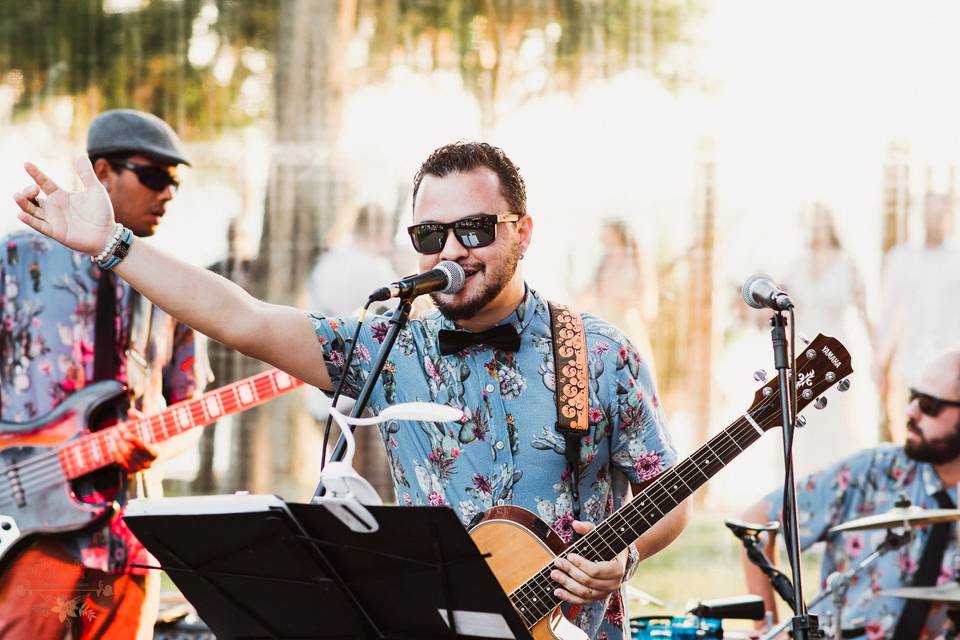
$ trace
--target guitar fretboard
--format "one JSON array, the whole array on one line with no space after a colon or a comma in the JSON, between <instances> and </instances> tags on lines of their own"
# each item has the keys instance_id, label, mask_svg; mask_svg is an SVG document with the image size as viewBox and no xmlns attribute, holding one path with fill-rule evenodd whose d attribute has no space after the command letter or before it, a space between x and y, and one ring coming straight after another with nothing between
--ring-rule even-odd
<instances>
[{"instance_id":1,"label":"guitar fretboard","mask_svg":"<svg viewBox=\"0 0 960 640\"><path fill-rule=\"evenodd\" d=\"M740 417L690 456L661 474L629 502L564 551L561 557L573 552L592 561L604 561L612 559L636 540L639 536L662 518L760 437L770 421L778 416L770 403L763 403L749 416ZM530 628L561 603L553 592L559 585L549 577L553 567L552 562L509 595L512 603Z\"/></svg>"},{"instance_id":2,"label":"guitar fretboard","mask_svg":"<svg viewBox=\"0 0 960 640\"><path fill-rule=\"evenodd\" d=\"M58 458L66 476L73 479L111 464L115 461L109 446L110 433L120 429L129 431L148 444L159 443L193 428L211 423L226 416L258 405L301 386L303 382L277 369L252 376L207 393L197 398L177 403L156 414L140 419L129 420L90 434L61 446L58 451Z\"/></svg>"}]
</instances>

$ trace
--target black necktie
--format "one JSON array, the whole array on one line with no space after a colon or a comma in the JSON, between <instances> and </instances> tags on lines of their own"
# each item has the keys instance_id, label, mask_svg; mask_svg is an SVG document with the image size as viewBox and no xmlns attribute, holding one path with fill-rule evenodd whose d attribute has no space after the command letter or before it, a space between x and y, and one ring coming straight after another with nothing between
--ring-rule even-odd
<instances>
[{"instance_id":1,"label":"black necktie","mask_svg":"<svg viewBox=\"0 0 960 640\"><path fill-rule=\"evenodd\" d=\"M501 324L485 331L475 332L439 330L439 347L442 355L451 355L471 346L480 345L486 345L506 351L515 352L519 350L520 344L520 337L512 324Z\"/></svg>"},{"instance_id":2,"label":"black necktie","mask_svg":"<svg viewBox=\"0 0 960 640\"><path fill-rule=\"evenodd\" d=\"M951 531L951 521L933 525L926 543L911 586L934 586L938 578ZM931 606L931 600L907 600L893 635L893 640L915 640L920 637L920 632L926 622ZM941 508L954 508L953 503L946 491L942 489L933 496Z\"/></svg>"},{"instance_id":3,"label":"black necktie","mask_svg":"<svg viewBox=\"0 0 960 640\"><path fill-rule=\"evenodd\" d=\"M116 289L111 271L101 271L98 282L96 306L94 346L94 381L109 380L115 379L118 371L116 327L117 309Z\"/></svg>"}]
</instances>

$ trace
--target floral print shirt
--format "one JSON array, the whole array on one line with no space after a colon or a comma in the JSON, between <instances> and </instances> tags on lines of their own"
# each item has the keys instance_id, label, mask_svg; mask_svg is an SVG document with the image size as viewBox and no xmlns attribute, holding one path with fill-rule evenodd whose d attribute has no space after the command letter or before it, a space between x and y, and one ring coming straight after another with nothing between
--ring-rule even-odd
<instances>
[{"instance_id":1,"label":"floral print shirt","mask_svg":"<svg viewBox=\"0 0 960 640\"><path fill-rule=\"evenodd\" d=\"M933 495L944 488L933 466L908 459L902 446L885 445L859 452L797 482L800 547L805 549L822 540L826 544L821 572L821 589L825 586L827 577L834 571L845 571L858 564L878 547L887 534L885 529L830 534L827 529L851 520L889 511L902 495L915 506L932 509L940 508ZM930 532L931 527L917 527L913 541L897 550L887 552L854 579L849 588L843 613L844 627L865 627L868 640L891 639L906 599L878 596L880 590L910 586ZM954 579L954 559L957 553L956 536L951 534L937 584ZM943 605L934 603L925 626L930 633L921 638L936 637L946 622ZM782 489L765 497L770 519L782 519ZM829 597L810 611L820 615L822 627L826 614L834 608ZM956 486L946 490L956 505ZM806 599L811 600L814 594L807 594Z\"/></svg>"},{"instance_id":2,"label":"floral print shirt","mask_svg":"<svg viewBox=\"0 0 960 640\"><path fill-rule=\"evenodd\" d=\"M92 381L93 371L97 281L102 272L88 258L31 231L16 232L0 240L0 420L7 423L31 422L51 412L72 394ZM203 340L191 330L154 307L146 353L148 364L143 395L136 406L148 414L200 392L209 376ZM117 516L101 529L74 535L65 540L66 549L87 567L101 571L143 573L129 564L147 562L150 557ZM123 280L116 278L118 306L116 334L119 360L118 381L127 382L127 347L129 340L132 309L140 298ZM159 492L159 478L150 470L130 478L126 495L111 496L123 505L130 496Z\"/></svg>"},{"instance_id":3,"label":"floral print shirt","mask_svg":"<svg viewBox=\"0 0 960 640\"><path fill-rule=\"evenodd\" d=\"M466 415L461 423L389 422L381 426L399 504L451 506L466 525L477 515L496 505L512 504L532 511L568 541L572 538L571 481L564 456L564 441L556 429L557 416L550 318L546 302L530 288L523 303L504 321L513 324L522 339L519 352L513 353L478 345L448 356L439 355L438 331L458 328L438 311L413 321L401 332L368 405L375 413L392 404L410 401L431 401L460 408ZM584 316L589 360L590 398L590 433L582 441L580 483L581 520L600 522L622 504L630 482L645 482L674 464L677 457L666 428L651 373L629 341L617 330L596 317ZM618 640L626 635L622 598L619 592L606 601L565 611L592 638ZM389 327L389 317L376 316L363 326L345 384L346 394L357 396ZM323 349L326 365L335 383L343 375L345 345L356 329L356 320L309 315Z\"/></svg>"}]
</instances>

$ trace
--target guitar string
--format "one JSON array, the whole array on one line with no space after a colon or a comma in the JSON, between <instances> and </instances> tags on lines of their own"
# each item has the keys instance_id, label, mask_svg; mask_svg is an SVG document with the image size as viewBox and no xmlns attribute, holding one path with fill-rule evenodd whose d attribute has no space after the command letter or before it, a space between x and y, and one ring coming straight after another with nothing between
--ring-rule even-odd
<instances>
[{"instance_id":1,"label":"guitar string","mask_svg":"<svg viewBox=\"0 0 960 640\"><path fill-rule=\"evenodd\" d=\"M15 465L18 469L22 467L27 467L26 471L20 474L21 485L25 487L27 483L34 483L42 478L44 472L61 467L59 455L69 449L76 448L85 460L92 460L101 456L94 456L94 440L103 451L109 452L106 442L110 429L119 428L119 424L106 429L88 434L88 438L77 441L64 442L46 453L35 456ZM149 427L153 442L159 442L170 437L170 428L164 428L165 423L160 413L145 419L127 422L134 429L141 423ZM187 411L195 424L187 427L187 429L208 418L209 414L203 406L209 398L196 398L185 401L179 409ZM274 385L268 378L273 374L268 374L266 379L255 381L254 386L260 398L263 391L270 391ZM223 403L224 407L236 403L239 408L253 406L254 403L243 404L227 398ZM173 435L178 435L184 431L179 424L173 424L172 427L177 429ZM174 413L171 409L178 407L179 403L161 413ZM228 393L217 392L221 395L231 395ZM52 475L60 476L59 471ZM35 483L31 488L36 488Z\"/></svg>"},{"instance_id":2,"label":"guitar string","mask_svg":"<svg viewBox=\"0 0 960 640\"><path fill-rule=\"evenodd\" d=\"M63 468L60 462L60 454L67 456L66 450L74 448L79 449L84 460L94 460L94 439L103 452L109 452L106 442L111 429L121 428L119 424L99 431L90 433L87 438L76 441L68 441L54 447L49 451L26 459L15 464L20 485L25 492L42 487L50 479L55 479L57 483L63 481ZM269 372L260 379L255 378L249 381L257 393L257 399L250 403L244 404L231 393L239 387L239 383L234 383L231 388L225 388L214 393L222 397L223 417L232 412L231 405L236 409L253 406L263 401L261 397L275 388L275 382L271 379L275 372ZM173 435L178 435L202 422L206 422L211 417L203 405L212 397L191 399L167 408L160 413L173 415L175 407L188 412L193 422L185 429L175 422L172 427L177 429ZM139 425L143 424L149 428L153 444L171 437L169 428L164 428L165 423L160 414L156 414L147 418L125 422L137 435L141 435ZM12 499L15 493L12 485L5 493ZM0 491L0 500L3 500L4 492Z\"/></svg>"},{"instance_id":3,"label":"guitar string","mask_svg":"<svg viewBox=\"0 0 960 640\"><path fill-rule=\"evenodd\" d=\"M516 595L522 602L514 604L525 604L527 609L534 609L534 613L539 616L534 623L551 611L559 602L551 603L549 598L557 598L552 592L561 586L548 575L554 568L551 563L547 565L510 595L512 601ZM587 553L583 553L585 547L591 551L596 559L601 558L591 538L596 536L604 525L608 524L614 517L618 517L630 524L631 520L622 514L618 514L625 506L613 514L605 521L570 548L561 553L559 557L563 557L568 554L579 550L583 556L589 558ZM715 453L708 445L704 445L693 454L672 469L678 469L686 462L706 476L700 467L694 462L695 457L708 449L715 458L722 458L732 452L736 453L731 459L744 450L731 436L730 443L725 443L720 454ZM663 485L665 478L661 478L656 484L643 493L644 498L649 496L655 503L672 492ZM742 431L741 435L756 431L745 422L741 420L730 428L731 432L738 430ZM638 524L642 521L650 527L666 514L661 509L657 508L660 513L659 517L654 517L653 524L646 518L642 512L638 512L639 519L634 520ZM548 608L544 611L540 611L546 601ZM662 489L659 495L655 495L658 489ZM721 469L725 466L726 462L719 468ZM674 502L674 506L680 503Z\"/></svg>"},{"instance_id":4,"label":"guitar string","mask_svg":"<svg viewBox=\"0 0 960 640\"><path fill-rule=\"evenodd\" d=\"M762 436L742 416L730 427L722 431L717 437L726 432L733 446L724 442L720 456L710 447L709 441L673 468L680 477L681 482L690 489L689 485L683 478L680 467L687 463L704 476L701 486L724 467L745 449L733 437L733 433L738 430L742 432L738 436L754 433L756 438L747 443L747 448ZM549 574L554 568L552 562L543 568L520 587L510 594L511 602L515 596L526 601L527 608L534 608L538 618L530 624L535 624L559 604L559 600L551 604L546 611L540 611L543 602L556 598L553 591L561 586L550 578ZM602 557L589 539L602 534L602 527L607 526L616 516L632 526L629 518L621 513L627 505L626 504L571 547L563 551L558 557L564 557L568 554L577 551L580 545L585 545L598 559ZM711 474L706 474L696 462L696 458L708 451L715 457L721 459L730 452L734 454L730 459L723 461L719 468ZM645 496L649 494L654 503L671 493L671 489L667 489L663 482L666 478L661 478L653 485L643 492ZM638 526L642 521L650 528L666 515L661 509L657 508L660 513L659 517L654 516L652 524L638 508L636 515L640 517L634 521ZM761 420L764 432L780 417L775 411L768 419ZM759 404L758 409L779 400L779 391ZM705 468L709 468L709 457L704 458ZM660 495L653 496L658 490ZM547 599L541 599L545 593ZM690 495L696 490L692 488ZM608 544L604 544L608 548L612 549ZM821 393L830 388L826 387ZM675 502L674 507L679 503Z\"/></svg>"},{"instance_id":5,"label":"guitar string","mask_svg":"<svg viewBox=\"0 0 960 640\"><path fill-rule=\"evenodd\" d=\"M159 413L147 418L124 421L130 428L138 428L141 424L149 427L154 443L159 441L155 439L161 435L163 440L169 437L169 429L164 428L165 423L160 414L173 413L178 409L189 411L190 417L196 422L198 418L205 421L208 414L203 405L211 398L207 398L194 398L172 406ZM53 457L59 456L61 452L75 447L82 450L82 454L86 456L93 453L93 440L97 440L99 445L112 428L121 428L121 425L114 425L105 429L87 434L88 438L68 441L61 443L47 452L19 462L15 465L18 469L24 469ZM264 385L271 386L267 380L261 380L255 385L259 393ZM240 402L239 407L248 406L253 406L254 402L244 405ZM225 407L233 401L229 399L223 402ZM218 391L218 395L229 395L224 392ZM178 424L171 425L178 428Z\"/></svg>"},{"instance_id":6,"label":"guitar string","mask_svg":"<svg viewBox=\"0 0 960 640\"><path fill-rule=\"evenodd\" d=\"M269 372L246 380L242 380L212 392L214 396L226 395L230 391L234 391L244 383L251 383L258 392L258 400L253 401L258 403L262 385L272 386L273 384L270 379L275 372ZM171 413L182 404L185 407L189 405L196 405L203 411L199 403L205 402L210 396L206 398L202 397L188 399L166 408L158 413L144 418L124 421L132 426L140 423L161 422L160 414ZM18 462L16 466L20 468L25 468L46 458L57 455L58 449L78 446L81 441L71 441L61 443L49 451ZM111 428L120 425L113 425L107 429L87 434L92 435L106 432ZM151 425L151 433L156 436L156 432ZM241 406L252 406L253 402L245 405L241 402Z\"/></svg>"},{"instance_id":7,"label":"guitar string","mask_svg":"<svg viewBox=\"0 0 960 640\"><path fill-rule=\"evenodd\" d=\"M539 616L532 624L536 623L556 607L559 601L549 604L549 608L541 613L540 609L546 600L557 597L552 592L561 586L548 576L553 568L552 562L543 568L510 595L511 601L516 596L525 602L527 609L535 609L535 613ZM701 485L707 481L713 474L708 475L696 464L695 459L707 451L715 457L721 459L733 451L730 462L745 449L733 438L734 432L739 431L737 437L754 432L757 440L761 437L746 420L740 418L729 429L725 429L721 434L729 431L730 443L724 443L719 455L709 446L709 442L703 445L695 452L671 469L679 470L684 463L688 463L705 477ZM645 517L642 511L638 510L632 522L627 516L617 514L633 502L631 500L571 547L563 551L558 557L563 557L580 549L581 545L586 546L598 559L602 557L590 539L597 536L603 526L607 524L615 517L619 517L631 526L645 522L648 528L653 526L661 518L666 515L661 509L657 508L660 514L652 523ZM666 487L662 478L642 493L643 497L649 497L654 503L671 494L672 490ZM765 430L776 421L779 416L775 413L770 418L761 421ZM771 404L775 396L771 396L757 407ZM724 461L714 474L725 467L729 461ZM709 459L706 459L706 468L709 468ZM753 440L746 445L752 445ZM675 502L674 507L679 503Z\"/></svg>"},{"instance_id":8,"label":"guitar string","mask_svg":"<svg viewBox=\"0 0 960 640\"><path fill-rule=\"evenodd\" d=\"M707 452L721 459L729 453L733 452L732 460L744 450L733 436L734 431L741 430L737 437L754 432L759 440L761 435L742 416L730 427L722 431L717 437L726 432L734 447L725 442L720 456L710 447L710 441L702 445L699 449L672 468L677 472L673 475L678 475L680 480L689 489L690 487L684 479L680 468L687 462L704 477L700 484L706 483L712 476L704 473L701 467L697 465L696 458ZM563 551L558 557L564 557L569 553L575 552L583 544L598 558L602 557L597 551L590 539L602 534L602 527L607 526L614 517L619 517L630 526L639 525L642 519L650 527L665 515L659 508L660 516L655 518L652 524L644 516L642 511L636 509L636 515L640 517L632 522L621 513L626 505L623 506L589 533L571 547ZM555 597L552 593L554 589L559 588L559 584L549 578L549 573L553 571L552 561L517 589L510 593L511 600L515 596L522 598L537 594L542 595L545 590L549 597ZM660 478L644 492L644 496L649 495L655 503L672 492L666 487L663 482L664 478ZM753 413L758 413L761 408L766 409L774 402L779 400L779 391L763 400ZM761 420L765 432L780 416L774 412L769 418ZM541 618L557 605L553 603L547 611L543 612L537 620ZM724 461L714 474L724 468L729 461ZM709 456L703 459L709 469ZM531 602L539 603L543 601L536 597ZM755 440L753 440L746 445L750 446ZM831 387L827 386L821 393ZM605 543L608 549L613 549ZM691 494L697 489L692 489Z\"/></svg>"},{"instance_id":9,"label":"guitar string","mask_svg":"<svg viewBox=\"0 0 960 640\"><path fill-rule=\"evenodd\" d=\"M548 576L553 569L552 563L543 568L529 580L517 590L510 594L511 602L516 595L521 602L514 602L515 605L526 605L527 610L532 609L534 614L538 616L531 624L535 624L557 606L561 601L550 602L557 597L552 592L561 586ZM710 450L713 456L722 458L731 452L735 453L729 460L733 459L746 448L740 447L738 442L732 438L732 431L741 430L740 435L752 433L757 435L756 440L761 436L744 421L740 420L737 424L730 428L731 442L725 443L719 456L706 444L674 468L677 469L687 461L703 475L707 475L695 464L694 459L705 450ZM648 493L655 502L670 493L663 483L664 477L642 495L646 497ZM573 546L578 548L585 544L599 559L596 549L588 538L601 528L605 524L618 515L615 511L607 520ZM653 524L644 517L642 512L638 512L640 519L635 522L639 524L642 519L650 527L658 521L660 517L654 517ZM558 556L563 557L577 549L569 548ZM726 466L729 461L724 461L714 474ZM657 489L664 489L659 496L653 496ZM622 513L619 517L625 521L630 522ZM542 610L544 603L548 604L546 610ZM765 419L764 426L768 428L769 424ZM666 514L658 508L662 517ZM777 420L774 414L773 421ZM674 506L680 503L675 502Z\"/></svg>"}]
</instances>

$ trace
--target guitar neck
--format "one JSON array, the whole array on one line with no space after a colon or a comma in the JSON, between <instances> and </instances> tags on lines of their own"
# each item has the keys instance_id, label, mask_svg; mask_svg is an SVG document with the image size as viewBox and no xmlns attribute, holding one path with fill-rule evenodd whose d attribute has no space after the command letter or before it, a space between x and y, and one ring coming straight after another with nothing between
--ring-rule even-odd
<instances>
[{"instance_id":1,"label":"guitar neck","mask_svg":"<svg viewBox=\"0 0 960 640\"><path fill-rule=\"evenodd\" d=\"M687 458L658 476L629 502L564 551L563 555L574 553L594 561L610 560L629 546L643 533L662 518L760 437L764 430L761 426L770 418L770 407L765 407L747 419L747 415L742 416ZM515 607L529 620L539 620L561 603L553 592L557 585L549 576L553 568L552 562L513 592L510 597Z\"/></svg>"},{"instance_id":2,"label":"guitar neck","mask_svg":"<svg viewBox=\"0 0 960 640\"><path fill-rule=\"evenodd\" d=\"M128 420L85 436L62 446L57 454L66 477L73 479L114 463L109 446L110 434L116 430L129 431L148 444L156 444L196 427L203 426L230 415L258 405L302 386L303 382L277 369L252 376L204 394L197 398L177 403L160 412L144 418Z\"/></svg>"}]
</instances>

